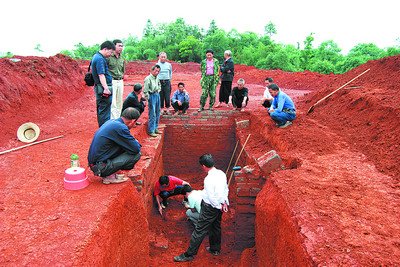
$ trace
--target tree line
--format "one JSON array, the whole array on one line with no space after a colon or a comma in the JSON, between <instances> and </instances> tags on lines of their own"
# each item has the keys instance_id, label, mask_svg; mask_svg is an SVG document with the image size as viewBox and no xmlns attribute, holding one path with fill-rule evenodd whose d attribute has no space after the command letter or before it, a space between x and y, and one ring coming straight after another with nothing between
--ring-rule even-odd
<instances>
[{"instance_id":1,"label":"tree line","mask_svg":"<svg viewBox=\"0 0 400 267\"><path fill-rule=\"evenodd\" d=\"M400 46L382 49L371 43L359 44L352 48L347 55L342 55L340 46L332 40L322 42L318 47L314 48L314 34L310 33L301 44L293 45L279 44L272 39L277 32L276 27L271 21L264 28L264 34L260 35L253 32L240 33L234 29L228 32L218 28L214 19L207 30L186 23L183 18L178 18L173 22L154 25L149 18L143 31L143 37L140 39L134 36L129 36L123 40L125 47L123 55L127 61L142 60L155 60L158 52L165 51L169 59L178 62L200 62L205 56L205 50L209 48L213 49L215 57L222 61L224 51L228 49L232 51L235 63L254 66L261 69L279 69L292 72L301 72L307 70L326 74L333 73L343 73L368 61L400 54ZM76 59L90 59L99 49L99 43L88 47L79 42L72 51L66 50L60 52Z\"/></svg>"}]
</instances>

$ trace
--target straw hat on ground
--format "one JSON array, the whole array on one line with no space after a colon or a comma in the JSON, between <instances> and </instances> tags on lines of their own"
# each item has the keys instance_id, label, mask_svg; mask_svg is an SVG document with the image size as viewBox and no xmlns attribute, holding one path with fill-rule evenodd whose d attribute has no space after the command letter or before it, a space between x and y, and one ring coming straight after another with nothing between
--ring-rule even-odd
<instances>
[{"instance_id":1,"label":"straw hat on ground","mask_svg":"<svg viewBox=\"0 0 400 267\"><path fill-rule=\"evenodd\" d=\"M34 142L39 136L40 132L40 128L35 124L31 122L27 122L29 123L25 123L20 126L17 131L17 136L20 141L27 143Z\"/></svg>"}]
</instances>

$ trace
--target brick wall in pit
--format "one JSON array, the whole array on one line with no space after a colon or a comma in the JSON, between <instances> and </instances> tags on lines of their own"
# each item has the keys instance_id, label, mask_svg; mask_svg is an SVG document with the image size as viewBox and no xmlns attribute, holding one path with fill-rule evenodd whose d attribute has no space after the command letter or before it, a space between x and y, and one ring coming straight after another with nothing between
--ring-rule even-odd
<instances>
[{"instance_id":1,"label":"brick wall in pit","mask_svg":"<svg viewBox=\"0 0 400 267\"><path fill-rule=\"evenodd\" d=\"M229 111L215 111L213 112L205 111L201 113L192 113L191 115L175 116L164 116L162 122L166 124L163 151L164 173L173 175L184 173L202 173L198 160L201 155L205 153L211 153L216 161L216 167L225 171L228 164L235 145L235 128L234 124L233 113Z\"/></svg>"}]
</instances>

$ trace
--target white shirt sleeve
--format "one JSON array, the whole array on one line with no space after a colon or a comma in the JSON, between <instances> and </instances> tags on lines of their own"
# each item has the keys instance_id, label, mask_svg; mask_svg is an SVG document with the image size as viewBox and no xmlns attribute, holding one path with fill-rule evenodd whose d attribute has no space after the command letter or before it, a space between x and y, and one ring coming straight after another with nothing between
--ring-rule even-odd
<instances>
[{"instance_id":1,"label":"white shirt sleeve","mask_svg":"<svg viewBox=\"0 0 400 267\"><path fill-rule=\"evenodd\" d=\"M272 99L273 98L270 93L268 88L266 88L264 92L264 93L263 97L267 99Z\"/></svg>"}]
</instances>

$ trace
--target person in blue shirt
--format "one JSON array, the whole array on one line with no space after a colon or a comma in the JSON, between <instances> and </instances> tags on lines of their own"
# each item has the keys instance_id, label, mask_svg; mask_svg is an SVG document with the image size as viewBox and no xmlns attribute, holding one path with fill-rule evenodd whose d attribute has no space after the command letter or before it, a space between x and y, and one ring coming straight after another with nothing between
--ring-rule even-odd
<instances>
[{"instance_id":1,"label":"person in blue shirt","mask_svg":"<svg viewBox=\"0 0 400 267\"><path fill-rule=\"evenodd\" d=\"M140 115L139 111L134 108L130 107L123 111L121 117L114 120L110 120L105 123L96 131L88 152L88 162L90 168L96 176L101 176L103 184L111 184L124 182L128 180L128 178L121 178L115 174L121 170L131 170L141 157L141 146L137 140L131 135L130 130L135 124L136 120Z\"/></svg>"},{"instance_id":2,"label":"person in blue shirt","mask_svg":"<svg viewBox=\"0 0 400 267\"><path fill-rule=\"evenodd\" d=\"M188 92L185 89L185 85L183 82L179 82L181 83L178 83L178 90L175 91L171 100L172 101L172 105L174 109L174 113L178 112L179 110L179 114L185 114L187 110L189 107L189 100L190 100Z\"/></svg>"},{"instance_id":3,"label":"person in blue shirt","mask_svg":"<svg viewBox=\"0 0 400 267\"><path fill-rule=\"evenodd\" d=\"M276 125L280 128L284 128L292 124L292 122L296 117L296 111L295 106L293 101L287 94L280 90L280 88L275 84L273 83L267 86L273 99L271 106L268 110L271 118L275 121Z\"/></svg>"},{"instance_id":4,"label":"person in blue shirt","mask_svg":"<svg viewBox=\"0 0 400 267\"><path fill-rule=\"evenodd\" d=\"M115 50L115 46L113 42L109 41L106 41L101 44L100 49L92 58L90 68L92 72L93 78L95 83L94 86L94 90L96 98L97 116L98 124L100 128L104 123L110 119L111 110L112 94L112 77L109 71L108 65L106 59L110 57Z\"/></svg>"}]
</instances>

